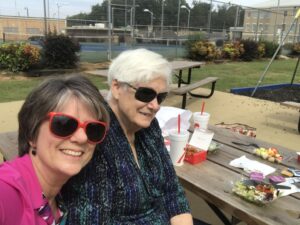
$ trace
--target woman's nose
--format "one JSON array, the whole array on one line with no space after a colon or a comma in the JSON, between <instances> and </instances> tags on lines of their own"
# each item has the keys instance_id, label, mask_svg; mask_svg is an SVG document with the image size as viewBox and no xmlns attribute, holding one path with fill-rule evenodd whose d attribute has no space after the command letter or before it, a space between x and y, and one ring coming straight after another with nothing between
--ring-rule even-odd
<instances>
[{"instance_id":1,"label":"woman's nose","mask_svg":"<svg viewBox=\"0 0 300 225\"><path fill-rule=\"evenodd\" d=\"M82 143L86 143L88 140L88 138L84 128L80 127L76 130L76 131L70 138L70 140L75 142Z\"/></svg>"},{"instance_id":2,"label":"woman's nose","mask_svg":"<svg viewBox=\"0 0 300 225\"><path fill-rule=\"evenodd\" d=\"M153 109L159 109L160 107L160 105L157 100L157 98L156 96L153 100L148 103L148 107L152 108Z\"/></svg>"}]
</instances>

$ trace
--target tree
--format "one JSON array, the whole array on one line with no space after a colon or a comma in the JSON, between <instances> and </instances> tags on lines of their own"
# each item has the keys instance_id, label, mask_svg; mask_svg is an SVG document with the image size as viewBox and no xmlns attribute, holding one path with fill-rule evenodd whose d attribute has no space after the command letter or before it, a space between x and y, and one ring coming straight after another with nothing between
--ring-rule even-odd
<instances>
[{"instance_id":1,"label":"tree","mask_svg":"<svg viewBox=\"0 0 300 225\"><path fill-rule=\"evenodd\" d=\"M162 8L162 0L127 0L127 5L131 7L135 1L135 25L149 25L151 17L148 13L144 12L144 9L147 9L154 13L153 22L154 26L160 26L161 22ZM217 7L213 7L211 23L212 30L219 29L227 29L230 27L234 26L237 6L233 5L224 4L222 5L216 5ZM207 28L208 22L208 17L210 10L210 5L211 4L194 0L190 9L190 27L203 28ZM93 20L105 22L107 21L107 8L108 0L104 0L101 5L97 4L91 7L91 12L88 14L81 13L67 18L72 19ZM181 5L187 5L186 0L168 0L164 0L164 26L177 26L178 2L179 1ZM130 7L127 7L127 12L125 10L124 0L111 0L112 7L114 7L114 27L121 27L125 25L125 12L127 13L127 26L130 24ZM186 10L180 10L180 26L183 26L187 24ZM243 19L244 11L240 7L239 25L243 24Z\"/></svg>"}]
</instances>

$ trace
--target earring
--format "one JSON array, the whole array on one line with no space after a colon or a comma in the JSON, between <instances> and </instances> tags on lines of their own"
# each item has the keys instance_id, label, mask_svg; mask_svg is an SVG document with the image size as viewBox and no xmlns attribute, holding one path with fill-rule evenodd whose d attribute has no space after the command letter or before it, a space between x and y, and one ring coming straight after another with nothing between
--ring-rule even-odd
<instances>
[{"instance_id":1,"label":"earring","mask_svg":"<svg viewBox=\"0 0 300 225\"><path fill-rule=\"evenodd\" d=\"M31 149L32 156L33 154L35 157L36 153L36 149L37 148L33 147Z\"/></svg>"}]
</instances>

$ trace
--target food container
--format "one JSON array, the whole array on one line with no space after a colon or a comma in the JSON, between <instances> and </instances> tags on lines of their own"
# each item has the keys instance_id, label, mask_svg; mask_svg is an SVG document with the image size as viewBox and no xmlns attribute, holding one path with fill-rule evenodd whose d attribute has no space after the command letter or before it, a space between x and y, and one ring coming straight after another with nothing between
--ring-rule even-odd
<instances>
[{"instance_id":1,"label":"food container","mask_svg":"<svg viewBox=\"0 0 300 225\"><path fill-rule=\"evenodd\" d=\"M190 154L186 154L185 159L185 161L191 164L196 164L201 162L205 160L206 160L207 151L202 150L202 151L195 152Z\"/></svg>"}]
</instances>

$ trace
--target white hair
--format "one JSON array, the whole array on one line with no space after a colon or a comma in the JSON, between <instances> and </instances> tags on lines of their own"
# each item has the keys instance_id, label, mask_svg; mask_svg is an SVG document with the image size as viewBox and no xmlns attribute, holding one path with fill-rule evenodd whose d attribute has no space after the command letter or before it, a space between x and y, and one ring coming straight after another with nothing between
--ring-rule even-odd
<instances>
[{"instance_id":1,"label":"white hair","mask_svg":"<svg viewBox=\"0 0 300 225\"><path fill-rule=\"evenodd\" d=\"M115 58L109 68L108 75L108 84L111 85L112 81L115 79L122 82L134 83L141 82L148 82L159 77L161 77L165 79L168 86L172 83L172 71L171 64L164 58L160 55L154 52L150 51L146 49L136 49L134 50L128 50L123 52Z\"/></svg>"}]
</instances>

